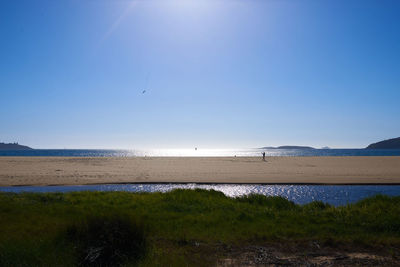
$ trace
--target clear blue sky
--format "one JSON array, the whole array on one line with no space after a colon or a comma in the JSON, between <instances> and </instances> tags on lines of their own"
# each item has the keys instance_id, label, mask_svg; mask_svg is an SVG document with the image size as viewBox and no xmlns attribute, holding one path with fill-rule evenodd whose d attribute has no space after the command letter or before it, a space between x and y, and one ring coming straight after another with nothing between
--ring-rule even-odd
<instances>
[{"instance_id":1,"label":"clear blue sky","mask_svg":"<svg viewBox=\"0 0 400 267\"><path fill-rule=\"evenodd\" d=\"M37 148L161 148L205 147L209 148L252 147L288 144L339 147L363 147L372 142L400 135L400 1L364 0L329 1L277 0L270 1L234 0L224 1L188 0L164 1L69 0L45 1L1 0L0 5L0 142L18 142Z\"/></svg>"}]
</instances>

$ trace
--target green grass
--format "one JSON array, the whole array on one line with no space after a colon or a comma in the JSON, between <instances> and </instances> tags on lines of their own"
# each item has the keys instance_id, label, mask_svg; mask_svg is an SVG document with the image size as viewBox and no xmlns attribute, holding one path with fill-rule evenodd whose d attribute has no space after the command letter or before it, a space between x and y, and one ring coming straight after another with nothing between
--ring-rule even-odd
<instances>
[{"instance_id":1,"label":"green grass","mask_svg":"<svg viewBox=\"0 0 400 267\"><path fill-rule=\"evenodd\" d=\"M233 245L260 244L267 242L305 242L313 240L332 245L341 244L389 245L398 247L400 243L400 197L375 196L347 206L335 207L319 202L315 202L305 205L297 205L281 197L267 197L259 195L253 195L240 198L230 198L219 192L200 190L177 190L167 193L92 192L35 194L31 193L16 194L8 193L0 193L0 266L68 266L85 265L104 266L120 264L130 266L161 266L210 265L217 255L211 249L217 244ZM193 244L206 244L210 249L193 250Z\"/></svg>"}]
</instances>

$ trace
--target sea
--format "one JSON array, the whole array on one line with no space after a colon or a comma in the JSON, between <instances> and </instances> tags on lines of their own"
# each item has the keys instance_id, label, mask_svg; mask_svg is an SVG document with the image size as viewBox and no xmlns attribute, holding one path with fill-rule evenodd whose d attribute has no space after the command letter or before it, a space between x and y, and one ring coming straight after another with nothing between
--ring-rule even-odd
<instances>
[{"instance_id":1,"label":"sea","mask_svg":"<svg viewBox=\"0 0 400 267\"><path fill-rule=\"evenodd\" d=\"M281 196L298 204L306 204L313 201L321 201L336 206L348 205L368 197L377 195L400 196L400 185L274 185L252 184L187 184L161 183L159 184L111 184L89 185L57 186L32 186L0 187L0 192L18 193L29 192L36 192L40 193L53 192L100 191L124 191L137 193L144 192L167 192L176 189L200 189L220 191L230 197L238 197L251 194L260 194L268 196ZM40 149L21 151L0 151L0 157L9 156L78 157L234 157L261 157L261 153L265 152L267 156L302 156L306 157L315 156L400 156L400 150L339 149L218 149L170 149L148 150L102 150L80 149Z\"/></svg>"},{"instance_id":2,"label":"sea","mask_svg":"<svg viewBox=\"0 0 400 267\"><path fill-rule=\"evenodd\" d=\"M19 151L15 150L6 150L0 151L0 156L32 156L55 157L146 157L230 157L260 157L262 152L266 152L266 156L299 156L400 156L400 149L315 149L262 149L258 148L240 149L208 149L194 148L192 149L174 149L130 150L92 149L45 149L23 150Z\"/></svg>"}]
</instances>

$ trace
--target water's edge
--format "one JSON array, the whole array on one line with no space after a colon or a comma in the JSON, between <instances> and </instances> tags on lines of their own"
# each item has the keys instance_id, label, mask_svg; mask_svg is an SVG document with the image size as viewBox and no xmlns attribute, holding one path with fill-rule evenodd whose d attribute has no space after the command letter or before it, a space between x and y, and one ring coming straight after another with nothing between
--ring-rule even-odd
<instances>
[{"instance_id":1,"label":"water's edge","mask_svg":"<svg viewBox=\"0 0 400 267\"><path fill-rule=\"evenodd\" d=\"M0 186L0 191L1 188L24 187L44 187L67 186L95 186L108 185L112 186L125 185L182 185L190 184L201 185L254 185L265 186L284 185L291 186L289 185L308 186L393 186L399 186L400 183L395 183L391 182L385 183L317 183L313 182L309 183L305 182L278 183L276 182L272 183L242 182L220 182L182 182L115 182L111 183L107 182L101 183L93 183L71 184L48 184L44 185L32 184L20 184L16 185Z\"/></svg>"},{"instance_id":2,"label":"water's edge","mask_svg":"<svg viewBox=\"0 0 400 267\"><path fill-rule=\"evenodd\" d=\"M26 192L37 193L47 193L56 192L61 193L85 191L98 191L103 192L112 191L117 192L122 191L136 193L168 192L175 189L200 189L220 191L229 197L239 197L252 194L259 194L267 196L281 196L297 204L306 204L315 201L321 201L335 206L339 206L354 203L365 198L377 195L400 196L400 185L379 185L375 184L361 185L362 184L352 185L292 184L233 184L185 183L128 183L122 184L101 184L79 185L62 185L40 186L10 186L0 187L0 192L11 193L22 193Z\"/></svg>"}]
</instances>

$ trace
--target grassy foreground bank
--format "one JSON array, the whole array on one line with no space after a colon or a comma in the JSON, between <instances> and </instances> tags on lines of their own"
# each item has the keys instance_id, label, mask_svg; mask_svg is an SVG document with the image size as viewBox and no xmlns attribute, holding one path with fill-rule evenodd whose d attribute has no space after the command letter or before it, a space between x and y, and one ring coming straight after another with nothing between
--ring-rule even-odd
<instances>
[{"instance_id":1,"label":"grassy foreground bank","mask_svg":"<svg viewBox=\"0 0 400 267\"><path fill-rule=\"evenodd\" d=\"M392 250L400 248L400 197L377 196L363 200L355 204L335 208L317 201L306 205L297 205L281 197L268 197L257 195L233 199L215 191L198 190L177 190L167 193L92 192L38 194L28 193L18 194L0 193L0 266L65 266L88 265L103 266L120 264L130 266L157 266L213 265L226 254L227 248L232 247L238 248L250 245L277 244L306 244L313 243L317 246L341 247L362 246L371 248L382 247Z\"/></svg>"}]
</instances>

